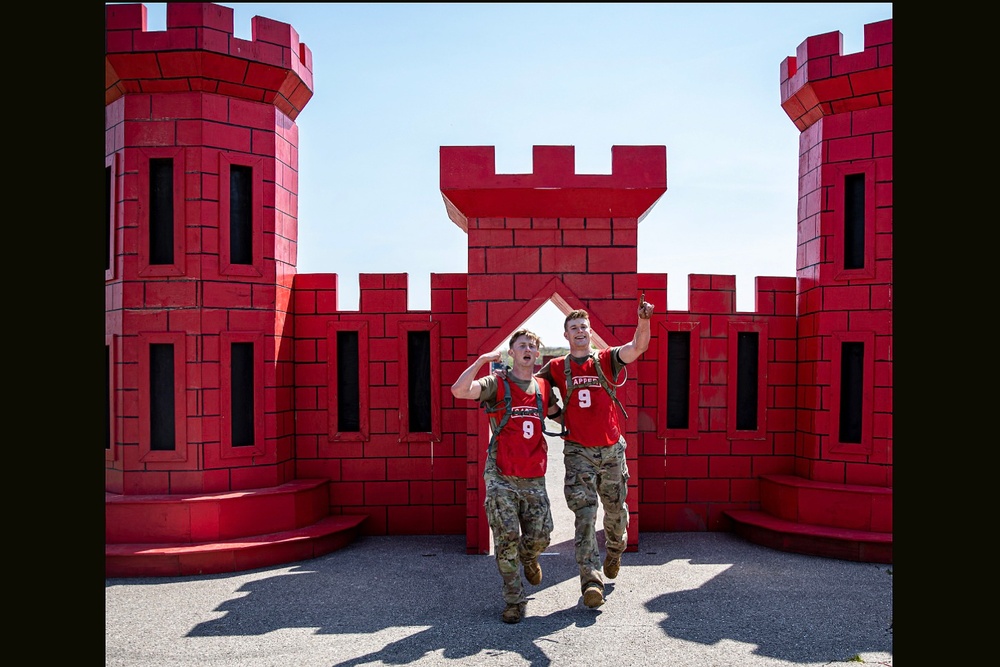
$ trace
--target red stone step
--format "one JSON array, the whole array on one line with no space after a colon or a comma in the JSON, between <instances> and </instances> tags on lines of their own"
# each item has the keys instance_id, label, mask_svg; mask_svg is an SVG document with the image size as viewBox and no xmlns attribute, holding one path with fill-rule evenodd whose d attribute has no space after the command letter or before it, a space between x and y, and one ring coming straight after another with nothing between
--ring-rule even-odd
<instances>
[{"instance_id":1,"label":"red stone step","mask_svg":"<svg viewBox=\"0 0 1000 667\"><path fill-rule=\"evenodd\" d=\"M361 525L368 516L336 515L327 517L307 526L271 533L209 542L139 543L118 543L106 544L105 559L105 577L180 576L235 572L289 563L314 558L332 552L349 544L358 536Z\"/></svg>"},{"instance_id":2,"label":"red stone step","mask_svg":"<svg viewBox=\"0 0 1000 667\"><path fill-rule=\"evenodd\" d=\"M862 562L892 563L892 533L886 532L851 529L790 521L776 517L763 511L751 510L729 510L724 513L732 522L733 532L753 543L782 551Z\"/></svg>"},{"instance_id":3,"label":"red stone step","mask_svg":"<svg viewBox=\"0 0 1000 667\"><path fill-rule=\"evenodd\" d=\"M792 475L768 474L760 476L760 510L779 518L799 523L875 532L892 533L892 507L893 493L892 488L818 481Z\"/></svg>"},{"instance_id":4,"label":"red stone step","mask_svg":"<svg viewBox=\"0 0 1000 667\"><path fill-rule=\"evenodd\" d=\"M230 491L194 494L159 494L137 495L105 493L105 519L106 543L156 543L220 541L244 536L279 532L310 525L329 514L329 479L298 479L274 486Z\"/></svg>"}]
</instances>

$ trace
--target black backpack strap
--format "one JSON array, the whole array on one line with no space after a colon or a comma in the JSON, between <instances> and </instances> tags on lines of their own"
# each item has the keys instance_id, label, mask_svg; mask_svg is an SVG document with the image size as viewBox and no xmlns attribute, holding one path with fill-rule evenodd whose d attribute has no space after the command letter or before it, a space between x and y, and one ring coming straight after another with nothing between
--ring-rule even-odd
<instances>
[{"instance_id":1,"label":"black backpack strap","mask_svg":"<svg viewBox=\"0 0 1000 667\"><path fill-rule=\"evenodd\" d=\"M488 449L492 446L500 432L506 424L509 419L510 411L510 407L512 400L509 382L507 378L496 373L497 381L502 383L504 394L502 407L499 403L489 407L485 402L481 404L488 415L498 412L503 411L503 416L498 422L495 417L490 416L490 422L492 434L488 445Z\"/></svg>"},{"instance_id":2,"label":"black backpack strap","mask_svg":"<svg viewBox=\"0 0 1000 667\"><path fill-rule=\"evenodd\" d=\"M569 406L569 399L573 391L572 375L571 370L571 355L567 354L564 359L564 367L566 390L566 395L564 399L564 406Z\"/></svg>"},{"instance_id":3,"label":"black backpack strap","mask_svg":"<svg viewBox=\"0 0 1000 667\"><path fill-rule=\"evenodd\" d=\"M561 425L560 423L561 431L557 433L548 432L545 428L545 420L547 416L543 411L542 386L537 382L536 378L533 377L535 388L537 407L538 412L542 426L542 430L545 435L563 437L569 434L569 432L562 423Z\"/></svg>"}]
</instances>

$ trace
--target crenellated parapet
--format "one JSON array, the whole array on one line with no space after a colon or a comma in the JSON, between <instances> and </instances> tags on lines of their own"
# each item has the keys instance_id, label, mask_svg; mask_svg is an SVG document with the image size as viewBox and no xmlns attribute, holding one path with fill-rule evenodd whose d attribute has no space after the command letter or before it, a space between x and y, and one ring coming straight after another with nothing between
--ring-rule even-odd
<instances>
[{"instance_id":1,"label":"crenellated parapet","mask_svg":"<svg viewBox=\"0 0 1000 667\"><path fill-rule=\"evenodd\" d=\"M787 57L781 64L781 106L797 127L803 131L825 116L892 104L893 38L892 19L864 25L864 48L861 52L843 55L843 35L837 31L809 37L798 46L795 56Z\"/></svg>"},{"instance_id":2,"label":"crenellated parapet","mask_svg":"<svg viewBox=\"0 0 1000 667\"><path fill-rule=\"evenodd\" d=\"M564 314L586 308L598 347L625 345L637 334L637 299L654 304L646 350L615 383L628 418L621 424L629 462L629 532L723 530L762 509L784 524L819 527L824 545L828 518L837 532L891 532L893 426L892 215L892 20L866 25L864 51L844 56L840 32L808 37L782 65L781 106L799 129L796 276L755 278L754 309L738 311L735 274L690 274L686 309L669 308L667 274L638 271L638 225L666 191L666 146L613 146L610 174L577 174L574 146L534 145L531 173L497 174L493 146L446 146L440 148L440 188L448 217L467 234L467 273L431 274L430 308L411 310L407 273L361 273L357 309L339 307L337 273L297 273L298 115L313 94L312 55L289 24L254 16L251 41L233 37L233 9L213 3L168 3L166 29L149 33L143 4L106 5L106 172L107 193L105 489L109 498L140 502L146 515L134 518L112 509L108 544L127 538L142 559L166 530L203 564L207 540L237 527L293 559L272 520L286 511L289 488L305 488L309 511L291 512L308 523L325 514L362 517L367 535L465 534L468 553L489 553L483 468L491 433L481 407L452 395L451 385L479 355L498 349L548 301ZM224 495L275 498L228 514L226 522L207 512L191 513L191 498L213 502ZM859 491L875 500L855 503Z\"/></svg>"},{"instance_id":3,"label":"crenellated parapet","mask_svg":"<svg viewBox=\"0 0 1000 667\"><path fill-rule=\"evenodd\" d=\"M141 4L106 5L106 105L129 93L187 92L192 91L210 92L257 102L271 103L294 121L313 95L312 53L289 24L258 16L253 17L251 24L252 39L248 41L234 36L234 9L213 3L174 3L166 6L166 30L147 32L147 8Z\"/></svg>"},{"instance_id":4,"label":"crenellated parapet","mask_svg":"<svg viewBox=\"0 0 1000 667\"><path fill-rule=\"evenodd\" d=\"M612 146L612 173L608 175L575 174L575 146L533 146L533 172L529 174L497 174L495 168L495 146L443 146L440 150L440 186L449 216L458 226L468 232L468 218L589 217L642 219L666 190L666 146Z\"/></svg>"},{"instance_id":5,"label":"crenellated parapet","mask_svg":"<svg viewBox=\"0 0 1000 667\"><path fill-rule=\"evenodd\" d=\"M698 315L706 315L773 316L794 317L796 313L796 280L791 277L765 277L759 276L755 278L755 306L753 311L745 312L738 312L736 306L736 276L728 274L689 274L688 279L688 306L685 311L669 310L669 316Z\"/></svg>"}]
</instances>

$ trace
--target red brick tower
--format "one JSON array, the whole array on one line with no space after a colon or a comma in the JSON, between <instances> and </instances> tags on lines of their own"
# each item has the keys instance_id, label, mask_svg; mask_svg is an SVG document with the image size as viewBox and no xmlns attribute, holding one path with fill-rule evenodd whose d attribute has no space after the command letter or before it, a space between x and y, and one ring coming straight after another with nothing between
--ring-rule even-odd
<instances>
[{"instance_id":1,"label":"red brick tower","mask_svg":"<svg viewBox=\"0 0 1000 667\"><path fill-rule=\"evenodd\" d=\"M892 19L864 26L864 51L842 56L842 33L836 32L810 37L782 64L781 105L800 131L800 150L797 272L798 286L798 412L796 473L815 481L892 487L892 180L893 96Z\"/></svg>"},{"instance_id":2,"label":"red brick tower","mask_svg":"<svg viewBox=\"0 0 1000 667\"><path fill-rule=\"evenodd\" d=\"M842 56L842 33L832 32L807 38L781 65L781 99L783 108L800 131L797 272L797 387L794 474L769 474L760 476L760 511L730 511L735 531L754 541L781 549L863 561L892 562L892 395L892 236L893 36L891 19L864 26L864 50Z\"/></svg>"},{"instance_id":3,"label":"red brick tower","mask_svg":"<svg viewBox=\"0 0 1000 667\"><path fill-rule=\"evenodd\" d=\"M636 325L638 223L666 190L666 149L662 146L613 146L611 175L576 175L573 146L534 146L532 174L500 175L495 174L495 148L489 147L442 147L440 157L441 189L450 218L468 234L468 325L467 354L470 360L499 345L550 298L565 314L578 307L589 310L594 335L607 345L621 345L632 338ZM470 444L468 462L467 551L486 553L489 546L489 528L484 516L482 464L478 457L488 441L480 411L469 409L468 414L469 443L483 442L481 446ZM634 476L630 483L630 534L635 536L629 549L636 549L639 530L636 424L628 421L628 465ZM636 411L636 377L632 377L619 393L627 410Z\"/></svg>"},{"instance_id":4,"label":"red brick tower","mask_svg":"<svg viewBox=\"0 0 1000 667\"><path fill-rule=\"evenodd\" d=\"M233 9L208 3L168 3L166 31L147 33L145 5L107 5L106 132L108 182L115 202L107 274L107 343L114 370L111 381L112 427L107 449L106 490L124 494L221 491L278 484L294 477L291 366L285 316L296 259L297 211L297 115L312 96L311 53L289 25L259 17L253 18L251 41L233 37Z\"/></svg>"},{"instance_id":5,"label":"red brick tower","mask_svg":"<svg viewBox=\"0 0 1000 667\"><path fill-rule=\"evenodd\" d=\"M106 6L106 171L109 196L106 317L106 354L109 369L106 452L106 572L111 576L192 574L240 570L321 555L350 541L364 517L329 517L329 480L296 480L291 295L296 262L298 133L295 119L312 96L311 53L288 24L254 16L251 41L233 37L233 9L209 3L168 3L165 31L147 33L146 6L135 4Z\"/></svg>"}]
</instances>

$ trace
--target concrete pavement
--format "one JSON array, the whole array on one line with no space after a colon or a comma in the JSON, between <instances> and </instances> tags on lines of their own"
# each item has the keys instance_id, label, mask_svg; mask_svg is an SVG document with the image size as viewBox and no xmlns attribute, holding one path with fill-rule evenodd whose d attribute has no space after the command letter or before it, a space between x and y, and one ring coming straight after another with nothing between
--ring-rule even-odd
<instances>
[{"instance_id":1,"label":"concrete pavement","mask_svg":"<svg viewBox=\"0 0 1000 667\"><path fill-rule=\"evenodd\" d=\"M464 536L363 537L347 547L317 559L233 574L167 578L105 579L106 667L339 667L369 665L530 666L815 667L837 665L893 665L893 581L891 565L856 563L781 552L755 545L727 533L642 533L638 551L624 554L620 576L606 585L606 604L591 610L582 604L573 552L572 519L555 480L549 485L556 527L552 545L541 559L543 579L539 586L528 585L527 617L515 626L501 623L500 579L492 555L466 555ZM561 452L555 444L550 459L551 477L561 479Z\"/></svg>"},{"instance_id":2,"label":"concrete pavement","mask_svg":"<svg viewBox=\"0 0 1000 667\"><path fill-rule=\"evenodd\" d=\"M776 552L725 533L659 533L642 535L639 553L626 553L619 578L606 586L606 604L594 611L582 605L570 541L554 544L542 559L543 579L539 587L530 586L526 618L514 626L501 623L500 580L492 556L465 554L462 536L368 537L324 557L289 565L226 575L106 580L106 666L111 667L159 667L188 665L202 667L272 666L321 667L357 665L630 665L733 667L819 666L868 664L892 665L892 567Z\"/></svg>"}]
</instances>

